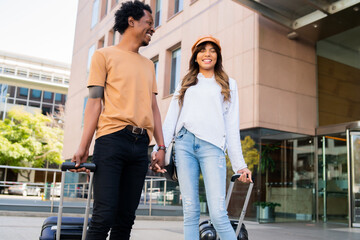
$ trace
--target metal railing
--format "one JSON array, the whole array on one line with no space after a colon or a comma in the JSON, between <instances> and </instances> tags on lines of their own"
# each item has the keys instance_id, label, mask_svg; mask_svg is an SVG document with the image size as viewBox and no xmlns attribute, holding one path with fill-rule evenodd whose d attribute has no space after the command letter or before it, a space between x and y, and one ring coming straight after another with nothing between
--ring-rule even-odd
<instances>
[{"instance_id":1,"label":"metal railing","mask_svg":"<svg viewBox=\"0 0 360 240\"><path fill-rule=\"evenodd\" d=\"M30 80L38 80L48 82L61 84L68 85L69 83L69 76L60 74L58 73L45 72L34 70L30 68L22 68L15 65L3 64L1 65L0 66L0 75L17 76L17 77L26 78Z\"/></svg>"},{"instance_id":2,"label":"metal railing","mask_svg":"<svg viewBox=\"0 0 360 240\"><path fill-rule=\"evenodd\" d=\"M177 206L181 205L181 198L180 191L177 184L175 187L169 188L166 178L154 176L148 176L145 180L144 186L142 192L140 202L143 205L149 206L149 214L151 217L152 213L153 205L162 206L166 206L168 205L173 206Z\"/></svg>"},{"instance_id":3,"label":"metal railing","mask_svg":"<svg viewBox=\"0 0 360 240\"><path fill-rule=\"evenodd\" d=\"M0 189L8 188L15 185L25 184L31 187L35 187L40 189L42 199L44 200L45 191L49 191L50 197L46 200L50 200L51 207L49 212L54 212L54 202L58 201L60 193L60 182L56 182L57 174L61 174L61 170L57 169L33 168L12 166L0 165L0 170L4 168L4 173L2 177L0 174ZM145 180L141 196L140 203L144 208L148 209L149 215L151 216L154 207L179 206L181 205L181 197L178 185L176 184L168 184L166 178L154 176L147 176ZM36 182L30 181L26 182L20 181L11 181L7 180L8 173L9 169L14 170L41 171L45 172L44 182ZM71 198L87 198L89 188L88 183L75 182L77 183L64 183L64 196ZM52 183L47 182L48 176L47 178L49 172L54 173Z\"/></svg>"}]
</instances>

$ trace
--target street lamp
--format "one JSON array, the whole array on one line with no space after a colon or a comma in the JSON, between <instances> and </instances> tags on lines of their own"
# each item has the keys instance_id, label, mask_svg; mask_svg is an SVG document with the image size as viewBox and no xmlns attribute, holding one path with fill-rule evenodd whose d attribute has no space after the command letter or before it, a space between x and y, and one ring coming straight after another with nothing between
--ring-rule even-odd
<instances>
[{"instance_id":1,"label":"street lamp","mask_svg":"<svg viewBox=\"0 0 360 240\"><path fill-rule=\"evenodd\" d=\"M7 93L5 99L4 107L3 116L2 120L4 121L6 116L6 110L7 104L7 100L10 95L11 94Z\"/></svg>"}]
</instances>

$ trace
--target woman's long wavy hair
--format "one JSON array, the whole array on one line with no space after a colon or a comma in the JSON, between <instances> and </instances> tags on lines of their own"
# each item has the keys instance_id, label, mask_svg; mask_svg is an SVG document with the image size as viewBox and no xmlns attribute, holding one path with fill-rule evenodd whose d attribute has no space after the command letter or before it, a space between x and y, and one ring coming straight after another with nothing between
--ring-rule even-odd
<instances>
[{"instance_id":1,"label":"woman's long wavy hair","mask_svg":"<svg viewBox=\"0 0 360 240\"><path fill-rule=\"evenodd\" d=\"M189 70L183 79L181 83L181 88L178 97L179 105L182 106L184 99L185 94L188 88L192 86L197 84L198 81L197 76L199 72L199 64L195 61L199 52L204 49L207 43L210 43L214 48L217 54L217 61L214 68L214 73L216 82L220 85L221 89L221 93L224 97L224 101L230 101L230 97L229 78L223 69L222 62L222 56L219 47L211 42L205 42L198 45L195 49L190 59L189 64Z\"/></svg>"}]
</instances>

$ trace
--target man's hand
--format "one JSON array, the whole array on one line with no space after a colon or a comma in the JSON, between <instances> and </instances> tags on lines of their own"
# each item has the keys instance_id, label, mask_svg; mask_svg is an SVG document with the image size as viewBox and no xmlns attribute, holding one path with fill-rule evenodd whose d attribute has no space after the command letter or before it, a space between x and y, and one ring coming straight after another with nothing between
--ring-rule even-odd
<instances>
[{"instance_id":1,"label":"man's hand","mask_svg":"<svg viewBox=\"0 0 360 240\"><path fill-rule=\"evenodd\" d=\"M252 175L251 171L247 168L246 168L239 170L236 172L242 175L237 179L242 182L247 183L253 182L252 179Z\"/></svg>"},{"instance_id":2,"label":"man's hand","mask_svg":"<svg viewBox=\"0 0 360 240\"><path fill-rule=\"evenodd\" d=\"M150 168L151 170L157 173L165 173L166 171L166 169L164 169L165 151L161 150L157 152L153 152L152 155L151 163Z\"/></svg>"},{"instance_id":3,"label":"man's hand","mask_svg":"<svg viewBox=\"0 0 360 240\"><path fill-rule=\"evenodd\" d=\"M79 148L72 158L71 162L75 162L75 167L77 167L81 164L79 163L85 163L87 160L89 155L89 151L88 149L79 147ZM88 172L90 171L85 168L81 168L77 169L72 169L69 171L76 172L84 172L84 171Z\"/></svg>"}]
</instances>

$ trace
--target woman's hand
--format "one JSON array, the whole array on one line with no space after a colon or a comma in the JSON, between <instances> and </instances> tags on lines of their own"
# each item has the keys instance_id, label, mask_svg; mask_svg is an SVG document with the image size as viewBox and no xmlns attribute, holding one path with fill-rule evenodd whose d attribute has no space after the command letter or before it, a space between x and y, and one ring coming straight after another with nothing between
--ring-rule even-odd
<instances>
[{"instance_id":1,"label":"woman's hand","mask_svg":"<svg viewBox=\"0 0 360 240\"><path fill-rule=\"evenodd\" d=\"M251 171L247 168L246 168L239 170L236 172L242 175L237 179L242 182L247 183L253 182L252 179L252 175Z\"/></svg>"}]
</instances>

